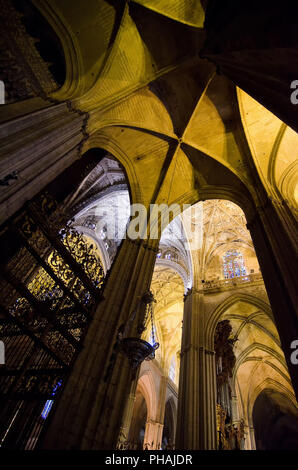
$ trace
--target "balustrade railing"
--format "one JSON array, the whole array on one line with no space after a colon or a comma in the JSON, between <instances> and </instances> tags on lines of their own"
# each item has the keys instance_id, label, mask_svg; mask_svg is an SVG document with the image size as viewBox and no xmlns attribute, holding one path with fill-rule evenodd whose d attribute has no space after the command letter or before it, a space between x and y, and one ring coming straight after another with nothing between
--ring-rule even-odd
<instances>
[{"instance_id":1,"label":"balustrade railing","mask_svg":"<svg viewBox=\"0 0 298 470\"><path fill-rule=\"evenodd\" d=\"M254 274L249 274L244 276L232 278L231 279L213 280L204 281L202 285L202 289L205 291L214 289L214 290L218 289L220 290L232 288L246 284L264 280L263 279L261 273L252 273Z\"/></svg>"}]
</instances>

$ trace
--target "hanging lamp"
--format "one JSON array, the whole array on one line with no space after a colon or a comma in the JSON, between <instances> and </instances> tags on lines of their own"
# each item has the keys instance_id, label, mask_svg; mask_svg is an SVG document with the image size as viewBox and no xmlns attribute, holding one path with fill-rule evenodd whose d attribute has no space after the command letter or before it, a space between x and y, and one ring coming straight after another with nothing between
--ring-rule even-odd
<instances>
[{"instance_id":1,"label":"hanging lamp","mask_svg":"<svg viewBox=\"0 0 298 470\"><path fill-rule=\"evenodd\" d=\"M137 328L138 333L141 335L146 328L146 325L149 319L151 326L152 344L140 338L136 337L126 337L124 336L121 340L121 349L124 354L128 357L129 362L131 366L134 370L145 360L151 360L155 358L155 350L159 347L159 343L155 341L154 320L154 312L153 303L156 302L153 295L151 291L149 291L142 296L141 300L141 304L145 304L145 313L144 318L139 324ZM139 309L142 307L139 305Z\"/></svg>"}]
</instances>

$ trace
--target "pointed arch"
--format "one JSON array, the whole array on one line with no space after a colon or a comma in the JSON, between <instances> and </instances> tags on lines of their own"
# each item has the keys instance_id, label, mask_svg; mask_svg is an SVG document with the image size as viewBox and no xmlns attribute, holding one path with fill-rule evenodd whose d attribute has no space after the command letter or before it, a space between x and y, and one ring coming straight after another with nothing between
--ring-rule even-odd
<instances>
[{"instance_id":1,"label":"pointed arch","mask_svg":"<svg viewBox=\"0 0 298 470\"><path fill-rule=\"evenodd\" d=\"M249 423L253 428L252 413L254 404L257 398L262 391L266 389L270 388L277 391L283 395L287 397L287 398L291 403L296 410L297 408L297 402L293 393L286 387L282 384L271 378L267 378L263 381L257 386L248 400L247 409L247 414ZM297 412L298 414L298 409Z\"/></svg>"},{"instance_id":2,"label":"pointed arch","mask_svg":"<svg viewBox=\"0 0 298 470\"><path fill-rule=\"evenodd\" d=\"M216 326L220 318L229 307L233 306L237 302L241 301L255 306L261 310L263 310L274 323L273 315L270 307L268 303L259 298L258 298L253 295L239 292L231 295L220 304L215 309L210 315L206 325L206 333L207 343L211 349L213 348L214 338Z\"/></svg>"},{"instance_id":3,"label":"pointed arch","mask_svg":"<svg viewBox=\"0 0 298 470\"><path fill-rule=\"evenodd\" d=\"M122 166L125 172L127 179L131 203L132 204L137 203L141 204L143 202L141 194L140 186L133 163L128 156L114 139L110 136L107 137L103 132L98 131L90 135L85 145L85 150L87 150L95 147L103 149L108 152L115 157Z\"/></svg>"}]
</instances>

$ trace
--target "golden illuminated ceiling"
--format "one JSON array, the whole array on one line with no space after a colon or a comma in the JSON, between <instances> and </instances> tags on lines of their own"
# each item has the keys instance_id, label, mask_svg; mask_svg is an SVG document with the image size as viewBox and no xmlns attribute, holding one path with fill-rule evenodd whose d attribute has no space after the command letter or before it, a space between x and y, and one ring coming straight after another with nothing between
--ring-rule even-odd
<instances>
[{"instance_id":1,"label":"golden illuminated ceiling","mask_svg":"<svg viewBox=\"0 0 298 470\"><path fill-rule=\"evenodd\" d=\"M99 0L88 0L88 8L81 2L72 3L68 0L39 0L34 3L49 21L60 39L65 53L67 76L65 85L52 96L59 100L71 99L74 107L89 113L87 128L89 136L83 148L101 147L111 152L124 166L128 176L133 202L151 203L158 202L195 202L207 196L215 198L221 197L237 202L248 211L246 197L252 197L256 202L255 175L250 161L252 155L261 173L260 151L268 156L274 147L280 126L271 132L272 123L268 123L268 112L258 104L257 112L229 80L215 73L215 66L198 56L206 35L203 28L205 1L183 0L137 0L133 1ZM297 151L293 147L293 136L287 128L272 172L282 197L293 203L297 177L292 165Z\"/></svg>"},{"instance_id":2,"label":"golden illuminated ceiling","mask_svg":"<svg viewBox=\"0 0 298 470\"><path fill-rule=\"evenodd\" d=\"M243 212L240 207L229 201L215 199L198 203L173 220L163 232L160 243L162 258L158 259L157 263L169 264L169 260L165 259L168 249L172 249L171 265L175 270L175 261L174 257L175 251L179 255L176 261L186 272L191 279L186 283L184 273L176 269L184 281L185 289L192 286L195 279L223 279L223 255L229 250L233 249L241 252L245 258L247 271L259 272L259 267L249 232L246 226L246 220Z\"/></svg>"},{"instance_id":3,"label":"golden illuminated ceiling","mask_svg":"<svg viewBox=\"0 0 298 470\"><path fill-rule=\"evenodd\" d=\"M246 261L246 266L248 271L252 268L259 272L259 268L250 234L246 226L246 220L243 211L232 202L219 200L211 200L203 202L203 238L202 249L199 254L200 258L201 266L200 272L202 279L223 278L222 263L224 253L231 249L236 250L242 253Z\"/></svg>"},{"instance_id":4,"label":"golden illuminated ceiling","mask_svg":"<svg viewBox=\"0 0 298 470\"><path fill-rule=\"evenodd\" d=\"M59 100L71 99L74 106L89 113L87 128L89 137L83 148L101 147L111 152L124 166L127 172L133 201L148 204L156 202L194 202L206 197L230 199L248 210L246 199L248 195L257 201L254 169L251 164L252 157L270 196L279 199L286 199L293 211L296 205L297 185L297 135L265 109L224 77L216 74L215 67L208 61L199 57L205 38L204 23L206 2L202 0L88 0L88 7L82 2L73 3L68 0L35 0L35 4L51 24L61 41L65 54L67 78L63 88L52 95Z\"/></svg>"},{"instance_id":5,"label":"golden illuminated ceiling","mask_svg":"<svg viewBox=\"0 0 298 470\"><path fill-rule=\"evenodd\" d=\"M204 10L206 2L202 0L88 0L88 4L66 0L35 0L34 2L50 23L60 39L65 53L67 78L61 90L52 95L57 100L71 100L73 107L88 112L87 130L88 134L83 150L98 147L110 152L125 167L132 202L140 202L147 206L151 203L194 203L204 200L203 219L196 222L204 235L202 246L190 257L186 254L184 241L174 245L180 257L177 263L180 268L164 258L157 262L152 287L159 300L156 312L160 317L161 329L178 344L175 331L180 313L182 295L192 280L222 278L222 256L225 250L232 248L242 250L249 269L258 270L258 265L242 212L238 207L218 200L223 199L237 202L249 217L250 209L248 201L252 199L257 206L264 202L256 188L257 172L269 196L282 203L286 201L294 214L297 207L297 135L271 113L223 76L216 74L215 66L198 55L204 43ZM268 366L265 359L257 362L256 371ZM173 248L173 244L164 239L161 248ZM87 189L81 186L78 201ZM177 323L173 322L173 311L177 314ZM170 327L164 320L168 316Z\"/></svg>"},{"instance_id":6,"label":"golden illuminated ceiling","mask_svg":"<svg viewBox=\"0 0 298 470\"><path fill-rule=\"evenodd\" d=\"M241 113L248 142L258 170L263 182L269 194L276 198L284 199L288 204L296 216L298 207L298 137L297 133L243 91L238 88L238 97Z\"/></svg>"}]
</instances>

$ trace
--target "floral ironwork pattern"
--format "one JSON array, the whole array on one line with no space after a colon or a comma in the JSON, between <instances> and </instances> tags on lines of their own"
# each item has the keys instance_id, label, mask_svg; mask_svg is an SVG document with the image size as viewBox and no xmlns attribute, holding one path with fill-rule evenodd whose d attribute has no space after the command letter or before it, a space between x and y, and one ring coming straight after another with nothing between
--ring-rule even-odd
<instances>
[{"instance_id":1,"label":"floral ironwork pattern","mask_svg":"<svg viewBox=\"0 0 298 470\"><path fill-rule=\"evenodd\" d=\"M3 249L0 256L0 336L7 346L5 367L1 369L0 386L0 441L4 447L11 445L19 449L31 448L46 421L46 417L40 418L46 400L57 400L61 390L57 391L53 399L53 391L59 383L65 382L66 375L81 347L83 337L90 322L104 282L104 271L92 245L88 244L82 235L65 222L65 214L58 211L58 206L53 198L46 193L27 204L26 209L17 214L13 221L6 225L0 234ZM34 435L24 424L24 412L38 430Z\"/></svg>"}]
</instances>

